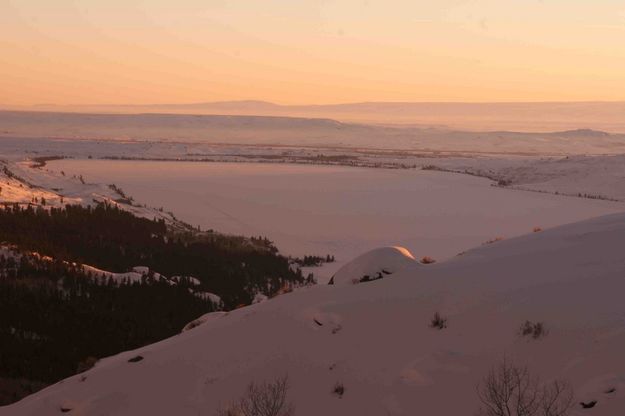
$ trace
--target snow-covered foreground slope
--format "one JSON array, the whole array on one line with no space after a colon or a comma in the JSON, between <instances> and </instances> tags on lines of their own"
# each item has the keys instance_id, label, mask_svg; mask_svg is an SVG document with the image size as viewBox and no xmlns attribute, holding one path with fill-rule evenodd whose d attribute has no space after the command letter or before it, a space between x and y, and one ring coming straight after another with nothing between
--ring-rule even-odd
<instances>
[{"instance_id":1,"label":"snow-covered foreground slope","mask_svg":"<svg viewBox=\"0 0 625 416\"><path fill-rule=\"evenodd\" d=\"M300 290L255 305L203 318L203 324L159 343L102 360L92 370L60 382L10 407L0 408L0 415L59 415L62 409L73 415L214 415L219 405L241 396L249 382L268 380L288 374L297 415L471 415L478 406L475 385L503 357L529 367L530 371L546 380L561 378L573 384L576 401L572 415L622 416L625 409L625 249L625 214L614 214L480 247L441 264L409 266L383 279L352 285L325 285ZM524 321L543 322L549 334L537 340L520 337L519 328ZM430 329L429 322L436 311L448 319L448 327L442 330ZM338 382L346 387L342 399L331 392ZM594 409L583 409L576 402L598 400ZM139 355L142 361L128 362Z\"/></svg>"}]
</instances>

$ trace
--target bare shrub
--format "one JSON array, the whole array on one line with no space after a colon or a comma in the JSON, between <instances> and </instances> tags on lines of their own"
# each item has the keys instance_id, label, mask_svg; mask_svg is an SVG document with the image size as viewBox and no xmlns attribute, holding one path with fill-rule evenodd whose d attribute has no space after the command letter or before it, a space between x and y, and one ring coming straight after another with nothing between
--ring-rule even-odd
<instances>
[{"instance_id":1,"label":"bare shrub","mask_svg":"<svg viewBox=\"0 0 625 416\"><path fill-rule=\"evenodd\" d=\"M339 382L337 382L334 387L332 391L332 393L336 395L341 399L345 392L345 388L343 384Z\"/></svg>"},{"instance_id":2,"label":"bare shrub","mask_svg":"<svg viewBox=\"0 0 625 416\"><path fill-rule=\"evenodd\" d=\"M419 261L423 264L431 264L436 262L437 261L433 258L429 256L425 256Z\"/></svg>"},{"instance_id":3,"label":"bare shrub","mask_svg":"<svg viewBox=\"0 0 625 416\"><path fill-rule=\"evenodd\" d=\"M226 408L219 411L217 416L292 416L294 413L294 406L286 400L289 387L288 377L284 376L272 382L264 382L260 385L253 382L249 384L245 395L237 401L232 403Z\"/></svg>"},{"instance_id":4,"label":"bare shrub","mask_svg":"<svg viewBox=\"0 0 625 416\"><path fill-rule=\"evenodd\" d=\"M483 405L478 412L478 416L566 416L573 405L573 394L571 388L565 383L561 381L554 381L550 383L541 383L539 379L532 377L526 367L518 367L504 359L499 365L493 368L478 387L478 397Z\"/></svg>"},{"instance_id":5,"label":"bare shrub","mask_svg":"<svg viewBox=\"0 0 625 416\"><path fill-rule=\"evenodd\" d=\"M542 322L537 322L535 323L528 320L520 326L519 332L522 337L530 336L534 339L538 339L542 337L547 335L548 332L545 326Z\"/></svg>"},{"instance_id":6,"label":"bare shrub","mask_svg":"<svg viewBox=\"0 0 625 416\"><path fill-rule=\"evenodd\" d=\"M439 329L439 330L443 329L447 327L447 318L440 315L439 312L436 312L431 320L430 324L430 328Z\"/></svg>"}]
</instances>

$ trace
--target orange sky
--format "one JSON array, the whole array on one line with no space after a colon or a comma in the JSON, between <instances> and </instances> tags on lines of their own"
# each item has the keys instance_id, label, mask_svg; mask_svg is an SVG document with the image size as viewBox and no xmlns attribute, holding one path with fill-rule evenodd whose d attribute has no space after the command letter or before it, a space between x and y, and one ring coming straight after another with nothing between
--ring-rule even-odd
<instances>
[{"instance_id":1,"label":"orange sky","mask_svg":"<svg viewBox=\"0 0 625 416\"><path fill-rule=\"evenodd\" d=\"M288 104L353 102L358 101L534 101L625 100L625 2L612 0L446 0L430 1L408 0L176 0L3 0L0 4L0 105L25 105L41 103L70 104L105 104L180 103L224 100L259 99Z\"/></svg>"}]
</instances>

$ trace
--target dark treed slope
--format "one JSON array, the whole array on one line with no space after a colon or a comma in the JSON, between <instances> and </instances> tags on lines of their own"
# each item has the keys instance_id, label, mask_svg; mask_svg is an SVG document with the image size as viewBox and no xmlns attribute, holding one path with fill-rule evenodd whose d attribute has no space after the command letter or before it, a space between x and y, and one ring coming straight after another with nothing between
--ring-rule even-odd
<instances>
[{"instance_id":1,"label":"dark treed slope","mask_svg":"<svg viewBox=\"0 0 625 416\"><path fill-rule=\"evenodd\" d=\"M135 266L146 266L168 276L193 276L201 281L203 290L213 292L221 296L227 309L242 303L248 304L258 290L268 295L276 294L286 283L303 283L302 273L291 270L288 259L277 254L277 250L269 240L260 238L254 239L210 233L170 233L164 221L155 221L137 217L114 206L99 205L95 207L68 206L64 209L42 209L10 207L0 211L0 241L16 244L22 249L34 251L54 258L87 264L113 272L124 272Z\"/></svg>"},{"instance_id":2,"label":"dark treed slope","mask_svg":"<svg viewBox=\"0 0 625 416\"><path fill-rule=\"evenodd\" d=\"M64 209L23 208L10 206L0 210L0 242L15 247L14 254L0 255L0 405L10 403L39 388L80 371L99 358L148 344L178 333L186 323L213 309L215 305L195 292L208 291L221 296L227 309L250 301L258 290L271 297L284 287L306 283L300 271L293 271L287 259L277 254L276 248L267 239L255 239L198 232L172 233L164 222L140 218L112 206L100 205L95 207L68 206ZM176 285L146 275L142 282L118 282L84 271L79 264L89 264L108 271L124 272L139 264L168 276L194 276L202 282L195 288L184 278Z\"/></svg>"},{"instance_id":3,"label":"dark treed slope","mask_svg":"<svg viewBox=\"0 0 625 416\"><path fill-rule=\"evenodd\" d=\"M185 284L172 286L164 282L127 283L117 284L111 280L89 279L82 270L61 261L40 260L35 257L22 256L19 263L0 256L0 268L10 271L0 279L0 405L16 400L33 389L69 376L91 365L96 357L103 357L154 342L177 333L184 324L198 316L213 309L212 303L195 296Z\"/></svg>"}]
</instances>

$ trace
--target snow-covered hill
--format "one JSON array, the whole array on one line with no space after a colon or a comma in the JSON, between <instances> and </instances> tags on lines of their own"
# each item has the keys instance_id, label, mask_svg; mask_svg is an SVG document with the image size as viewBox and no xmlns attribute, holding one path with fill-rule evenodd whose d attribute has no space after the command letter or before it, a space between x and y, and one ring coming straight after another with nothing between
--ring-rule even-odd
<instances>
[{"instance_id":1,"label":"snow-covered hill","mask_svg":"<svg viewBox=\"0 0 625 416\"><path fill-rule=\"evenodd\" d=\"M360 256L341 267L331 278L330 283L338 285L345 284L354 284L366 282L383 278L389 276L406 268L414 265L415 260L410 251L403 247L384 247L372 250Z\"/></svg>"},{"instance_id":2,"label":"snow-covered hill","mask_svg":"<svg viewBox=\"0 0 625 416\"><path fill-rule=\"evenodd\" d=\"M214 415L222 404L241 396L250 381L272 380L288 374L290 386L289 395L298 416L339 415L470 415L479 407L475 387L492 366L505 357L524 366L544 380L563 379L573 385L576 403L571 415L622 416L625 409L625 324L625 214L616 214L486 245L442 263L408 265L390 277L352 285L328 285L306 288L251 306L201 319L198 325L162 342L105 359L89 371L65 380L0 411L0 415L126 415ZM538 339L520 336L519 329L526 320L543 323L548 334ZM430 329L430 320L436 312L448 319L446 329ZM582 409L578 402L598 401L592 409ZM338 383L345 387L342 396L332 393Z\"/></svg>"},{"instance_id":3,"label":"snow-covered hill","mask_svg":"<svg viewBox=\"0 0 625 416\"><path fill-rule=\"evenodd\" d=\"M80 205L87 206L102 203L114 205L139 217L163 219L174 228L184 228L187 226L175 218L172 213L165 212L161 210L136 203L119 188L113 184L94 183L86 182L82 176L65 174L63 171L59 172L52 171L44 167L34 167L35 161L29 159L16 161L0 160L0 205L14 205L48 208L61 208L67 205Z\"/></svg>"}]
</instances>

